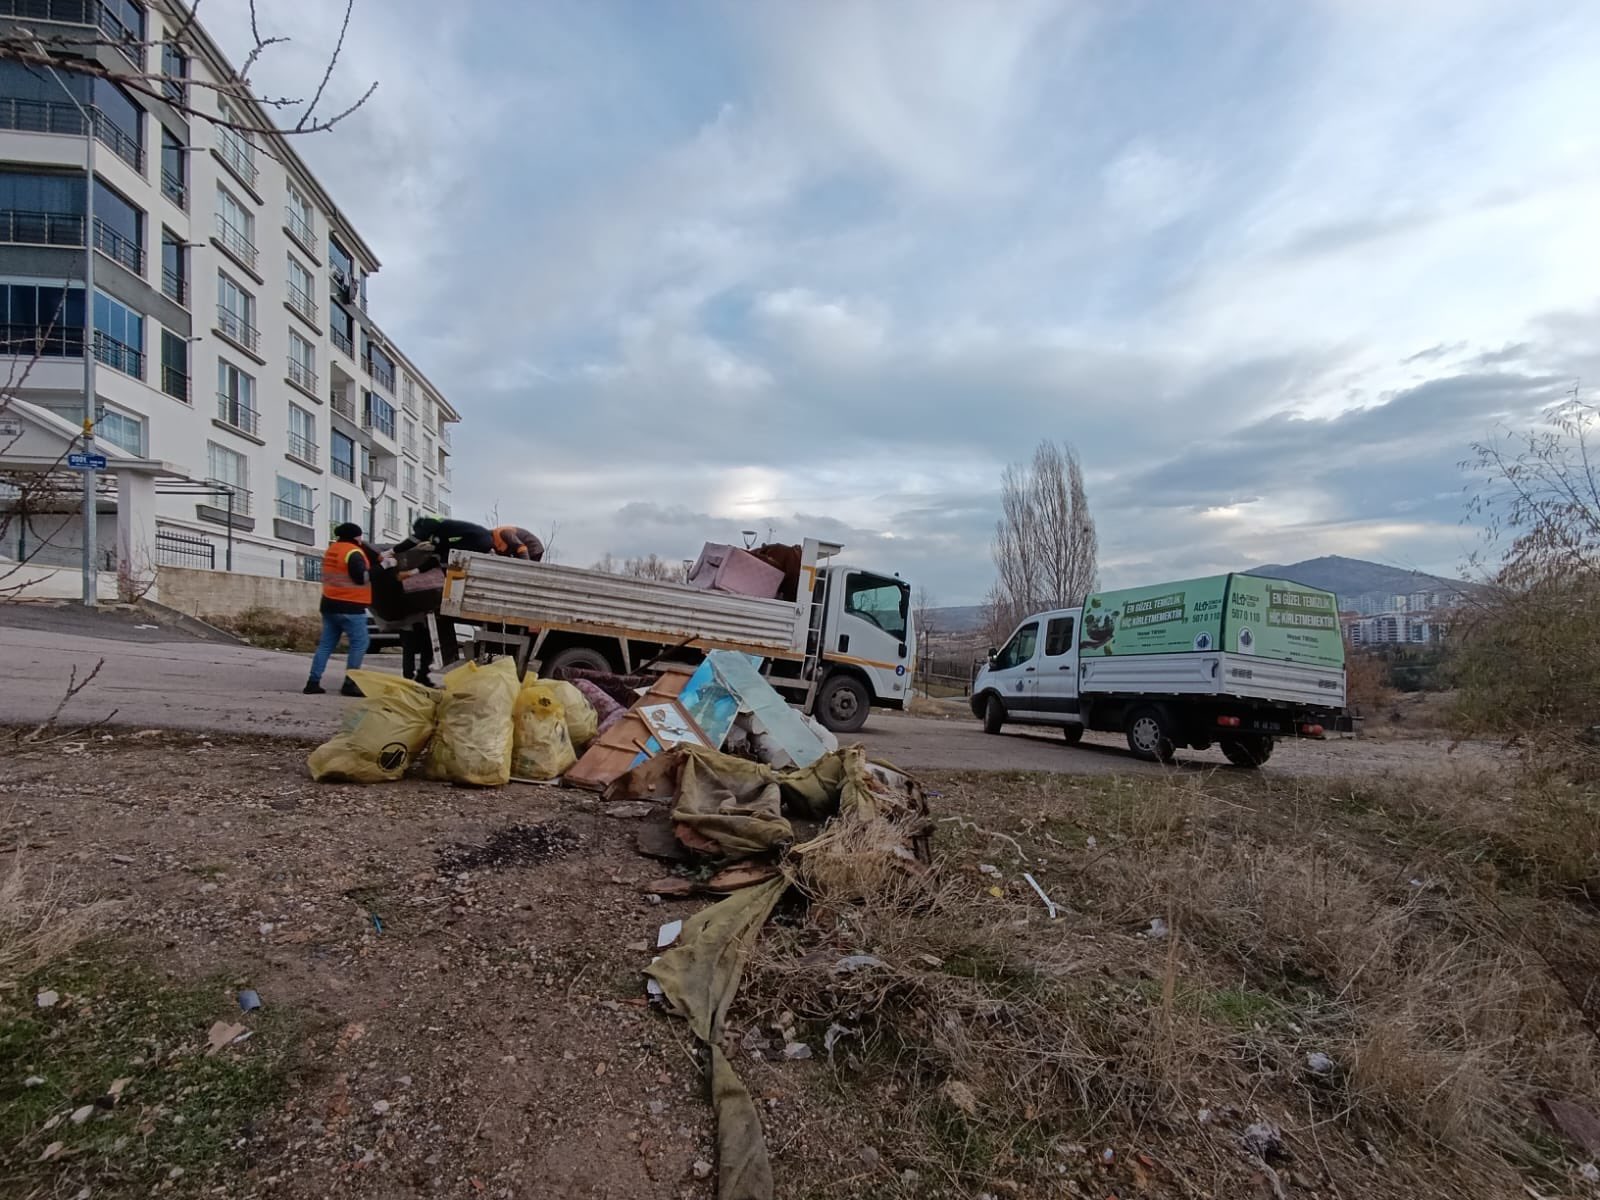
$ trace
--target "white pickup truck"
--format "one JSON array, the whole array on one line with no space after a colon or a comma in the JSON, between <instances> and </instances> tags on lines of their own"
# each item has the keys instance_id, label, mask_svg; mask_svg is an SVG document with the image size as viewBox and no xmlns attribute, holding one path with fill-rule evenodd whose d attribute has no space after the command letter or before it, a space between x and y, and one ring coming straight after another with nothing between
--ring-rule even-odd
<instances>
[{"instance_id":1,"label":"white pickup truck","mask_svg":"<svg viewBox=\"0 0 1600 1200\"><path fill-rule=\"evenodd\" d=\"M900 579L830 561L843 547L809 538L803 543L799 584L795 600L764 599L562 565L456 552L447 566L441 614L477 625L478 643L495 642L519 657L519 667L535 661L543 674L564 666L627 673L656 660L695 660L707 649L733 649L763 657L768 680L830 729L848 733L861 729L871 707L905 708L915 650L909 585Z\"/></svg>"},{"instance_id":2,"label":"white pickup truck","mask_svg":"<svg viewBox=\"0 0 1600 1200\"><path fill-rule=\"evenodd\" d=\"M1089 730L1124 733L1134 755L1150 761L1169 761L1180 746L1203 751L1216 744L1233 764L1255 768L1267 762L1279 737L1321 737L1346 703L1344 651L1334 595L1285 581L1235 574L1090 595L1082 607L1043 612L1027 617L976 677L970 707L991 734L1009 723L1060 727L1070 745Z\"/></svg>"}]
</instances>

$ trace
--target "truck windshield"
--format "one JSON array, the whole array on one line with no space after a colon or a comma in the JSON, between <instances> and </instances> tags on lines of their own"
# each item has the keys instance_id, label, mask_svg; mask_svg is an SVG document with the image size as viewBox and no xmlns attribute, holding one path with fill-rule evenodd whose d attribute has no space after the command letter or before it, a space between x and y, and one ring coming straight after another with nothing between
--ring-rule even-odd
<instances>
[{"instance_id":1,"label":"truck windshield","mask_svg":"<svg viewBox=\"0 0 1600 1200\"><path fill-rule=\"evenodd\" d=\"M847 585L844 606L846 613L866 620L902 642L906 638L909 604L909 587L901 581L858 572L850 575Z\"/></svg>"}]
</instances>

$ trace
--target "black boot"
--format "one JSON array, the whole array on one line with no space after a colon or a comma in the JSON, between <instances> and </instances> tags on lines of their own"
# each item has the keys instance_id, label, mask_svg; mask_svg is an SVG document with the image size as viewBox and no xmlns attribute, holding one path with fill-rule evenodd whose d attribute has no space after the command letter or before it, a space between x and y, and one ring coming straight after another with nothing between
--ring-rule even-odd
<instances>
[{"instance_id":1,"label":"black boot","mask_svg":"<svg viewBox=\"0 0 1600 1200\"><path fill-rule=\"evenodd\" d=\"M310 695L325 694L325 690L317 680L308 680L303 689L303 694Z\"/></svg>"},{"instance_id":2,"label":"black boot","mask_svg":"<svg viewBox=\"0 0 1600 1200\"><path fill-rule=\"evenodd\" d=\"M340 690L340 694L349 697L363 697L364 694L353 680L346 678L343 683Z\"/></svg>"}]
</instances>

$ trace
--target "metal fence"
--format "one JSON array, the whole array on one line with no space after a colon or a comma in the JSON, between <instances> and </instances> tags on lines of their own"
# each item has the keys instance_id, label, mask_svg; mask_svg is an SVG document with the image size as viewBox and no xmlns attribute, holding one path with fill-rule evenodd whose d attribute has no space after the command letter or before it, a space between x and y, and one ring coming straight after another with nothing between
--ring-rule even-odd
<instances>
[{"instance_id":1,"label":"metal fence","mask_svg":"<svg viewBox=\"0 0 1600 1200\"><path fill-rule=\"evenodd\" d=\"M156 535L157 565L215 569L216 548L214 544L205 538L188 536L161 528Z\"/></svg>"}]
</instances>

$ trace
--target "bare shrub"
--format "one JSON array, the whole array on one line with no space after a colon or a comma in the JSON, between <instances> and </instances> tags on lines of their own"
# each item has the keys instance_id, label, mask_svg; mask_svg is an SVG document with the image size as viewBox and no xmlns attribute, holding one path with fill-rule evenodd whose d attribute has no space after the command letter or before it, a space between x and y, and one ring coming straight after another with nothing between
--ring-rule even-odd
<instances>
[{"instance_id":1,"label":"bare shrub","mask_svg":"<svg viewBox=\"0 0 1600 1200\"><path fill-rule=\"evenodd\" d=\"M206 616L207 622L236 635L257 647L298 652L309 652L315 649L321 634L320 618L285 613L273 609L254 607L236 615Z\"/></svg>"},{"instance_id":2,"label":"bare shrub","mask_svg":"<svg viewBox=\"0 0 1600 1200\"><path fill-rule=\"evenodd\" d=\"M17 852L0 882L0 982L18 980L70 952L95 932L113 905L99 901L85 905L71 905L65 900L64 890L49 882L37 888L30 888L21 850Z\"/></svg>"}]
</instances>

